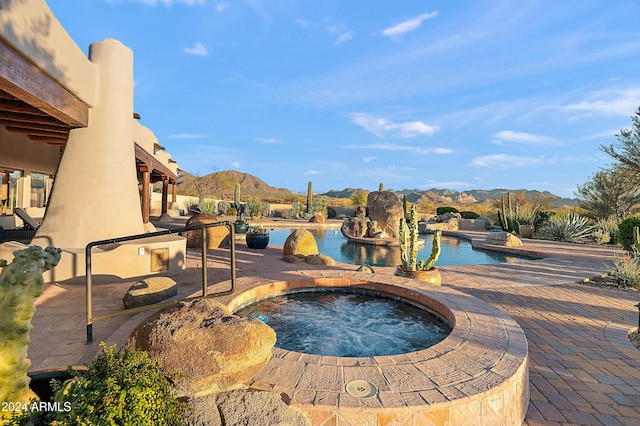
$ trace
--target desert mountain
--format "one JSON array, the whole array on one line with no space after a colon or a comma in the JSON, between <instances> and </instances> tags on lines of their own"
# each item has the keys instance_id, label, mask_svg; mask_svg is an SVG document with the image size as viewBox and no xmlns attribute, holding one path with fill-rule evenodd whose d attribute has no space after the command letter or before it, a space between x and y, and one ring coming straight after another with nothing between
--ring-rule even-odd
<instances>
[{"instance_id":1,"label":"desert mountain","mask_svg":"<svg viewBox=\"0 0 640 426\"><path fill-rule=\"evenodd\" d=\"M244 202L248 197L258 197L263 200L273 202L289 200L295 197L295 194L284 188L277 188L269 185L260 179L252 175L232 170L229 170L212 173L201 177L204 185L208 187L211 193L205 196L213 196L228 200L232 200L234 195L235 184L240 182L241 194L241 198ZM198 196L195 183L196 177L183 171L178 181L178 192L183 195Z\"/></svg>"}]
</instances>

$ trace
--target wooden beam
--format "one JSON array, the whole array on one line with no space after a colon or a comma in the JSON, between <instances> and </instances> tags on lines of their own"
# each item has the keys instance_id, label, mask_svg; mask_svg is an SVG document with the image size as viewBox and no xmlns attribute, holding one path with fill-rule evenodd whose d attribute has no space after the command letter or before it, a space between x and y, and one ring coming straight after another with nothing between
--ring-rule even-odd
<instances>
[{"instance_id":1,"label":"wooden beam","mask_svg":"<svg viewBox=\"0 0 640 426\"><path fill-rule=\"evenodd\" d=\"M157 160L149 153L137 144L135 144L135 153L136 159L143 163L147 164L151 169L152 172L154 171L162 176L173 180L177 180L177 176L166 166ZM152 174L151 179L153 183L153 173Z\"/></svg>"},{"instance_id":2,"label":"wooden beam","mask_svg":"<svg viewBox=\"0 0 640 426\"><path fill-rule=\"evenodd\" d=\"M46 124L52 126L62 127L68 129L69 129L69 126L52 117L44 115L39 115L28 113L22 113L12 112L4 110L0 110L0 120L8 120L13 122L30 123Z\"/></svg>"},{"instance_id":3,"label":"wooden beam","mask_svg":"<svg viewBox=\"0 0 640 426\"><path fill-rule=\"evenodd\" d=\"M2 42L0 42L0 88L19 99L74 128L88 126L88 106L43 72Z\"/></svg>"},{"instance_id":4,"label":"wooden beam","mask_svg":"<svg viewBox=\"0 0 640 426\"><path fill-rule=\"evenodd\" d=\"M34 135L29 135L29 140L41 142L44 142L56 144L65 144L68 139L68 135L55 135L51 134L51 135L44 136Z\"/></svg>"},{"instance_id":5,"label":"wooden beam","mask_svg":"<svg viewBox=\"0 0 640 426\"><path fill-rule=\"evenodd\" d=\"M8 132L16 133L20 133L27 134L31 136L41 136L51 138L57 136L61 137L68 138L68 133L62 132L53 132L48 130L30 129L21 128L17 127L7 126L6 128Z\"/></svg>"},{"instance_id":6,"label":"wooden beam","mask_svg":"<svg viewBox=\"0 0 640 426\"><path fill-rule=\"evenodd\" d=\"M18 122L9 120L4 120L0 118L0 125L5 125L9 131L9 127L16 129L23 129L27 130L31 129L38 130L45 130L50 131L54 133L63 133L68 134L70 130L68 127L51 126L49 124L31 123Z\"/></svg>"}]
</instances>

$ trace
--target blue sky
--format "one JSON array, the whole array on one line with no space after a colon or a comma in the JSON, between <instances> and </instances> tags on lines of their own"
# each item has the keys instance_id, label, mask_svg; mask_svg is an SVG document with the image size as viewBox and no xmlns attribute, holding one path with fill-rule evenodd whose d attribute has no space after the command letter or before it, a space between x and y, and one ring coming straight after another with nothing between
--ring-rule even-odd
<instances>
[{"instance_id":1,"label":"blue sky","mask_svg":"<svg viewBox=\"0 0 640 426\"><path fill-rule=\"evenodd\" d=\"M387 189L444 188L459 190L498 188L547 190L561 196L572 196L577 186L611 161L598 147L616 141L615 134L631 125L630 118L640 105L640 0L491 1L446 1L236 0L48 0L48 4L79 46L87 51L90 43L114 37L134 50L135 111L142 115L141 123L151 128L182 169L201 174L230 169L255 175L271 185L304 192L310 179L316 192L355 186L375 191L381 181Z\"/></svg>"}]
</instances>

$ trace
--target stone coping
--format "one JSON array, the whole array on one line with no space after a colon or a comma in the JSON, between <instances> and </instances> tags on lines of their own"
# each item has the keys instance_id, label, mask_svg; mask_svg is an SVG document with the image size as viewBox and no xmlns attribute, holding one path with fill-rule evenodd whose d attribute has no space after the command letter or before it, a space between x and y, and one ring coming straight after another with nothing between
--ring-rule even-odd
<instances>
[{"instance_id":1,"label":"stone coping","mask_svg":"<svg viewBox=\"0 0 640 426\"><path fill-rule=\"evenodd\" d=\"M529 403L527 342L524 333L515 321L500 311L476 298L449 288L425 286L414 280L393 276L342 271L300 271L301 277L284 281L256 280L241 293L224 299L232 312L256 300L295 290L346 287L357 287L391 296L429 309L443 316L453 327L451 334L441 342L424 350L398 355L355 358L306 354L274 348L272 359L250 384L252 388L275 391L290 399L290 404L302 408L316 425L331 417L343 418L351 413L370 418L367 424L381 424L381 416L409 416L414 418L439 419L458 425L470 416L479 420L479 424L522 424ZM345 390L351 380L364 380L375 385L379 392L374 397L363 399L354 397Z\"/></svg>"}]
</instances>

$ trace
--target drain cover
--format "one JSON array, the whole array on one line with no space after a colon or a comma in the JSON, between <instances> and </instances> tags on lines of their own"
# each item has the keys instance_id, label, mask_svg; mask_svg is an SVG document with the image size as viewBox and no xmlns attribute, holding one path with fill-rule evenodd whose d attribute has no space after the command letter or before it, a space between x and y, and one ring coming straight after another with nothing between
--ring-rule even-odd
<instances>
[{"instance_id":1,"label":"drain cover","mask_svg":"<svg viewBox=\"0 0 640 426\"><path fill-rule=\"evenodd\" d=\"M374 396L378 393L377 387L373 384L365 380L352 380L346 384L345 388L347 393L357 398L364 399L372 398Z\"/></svg>"}]
</instances>

